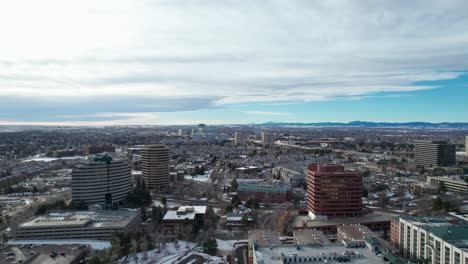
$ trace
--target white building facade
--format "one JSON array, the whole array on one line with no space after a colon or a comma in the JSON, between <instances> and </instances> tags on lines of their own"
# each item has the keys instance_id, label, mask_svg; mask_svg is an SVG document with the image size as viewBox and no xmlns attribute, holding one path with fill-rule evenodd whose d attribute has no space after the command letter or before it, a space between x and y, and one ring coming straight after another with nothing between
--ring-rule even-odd
<instances>
[{"instance_id":1,"label":"white building facade","mask_svg":"<svg viewBox=\"0 0 468 264\"><path fill-rule=\"evenodd\" d=\"M407 259L429 260L433 264L468 264L468 225L457 225L451 224L445 220L428 218L414 219L406 219L400 218L399 225L400 251Z\"/></svg>"},{"instance_id":2,"label":"white building facade","mask_svg":"<svg viewBox=\"0 0 468 264\"><path fill-rule=\"evenodd\" d=\"M72 199L76 204L80 204L84 203L86 206L93 205L104 205L119 206L123 204L132 188L131 183L131 171L127 160L113 160L110 156L104 155L99 156L110 159L108 161L98 158L94 158L79 163L72 169Z\"/></svg>"}]
</instances>

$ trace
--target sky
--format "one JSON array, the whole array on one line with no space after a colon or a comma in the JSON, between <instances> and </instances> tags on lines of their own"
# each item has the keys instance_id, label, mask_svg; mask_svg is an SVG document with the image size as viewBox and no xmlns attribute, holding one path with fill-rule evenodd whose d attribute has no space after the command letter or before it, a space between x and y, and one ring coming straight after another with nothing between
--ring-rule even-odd
<instances>
[{"instance_id":1,"label":"sky","mask_svg":"<svg viewBox=\"0 0 468 264\"><path fill-rule=\"evenodd\" d=\"M17 1L0 0L0 125L130 125L235 124L261 123L270 121L287 122L347 122L355 120L397 122L419 121L436 122L468 122L468 0L421 1L368 0L356 1L320 0L313 1L279 0L155 0L69 1L65 0Z\"/></svg>"}]
</instances>

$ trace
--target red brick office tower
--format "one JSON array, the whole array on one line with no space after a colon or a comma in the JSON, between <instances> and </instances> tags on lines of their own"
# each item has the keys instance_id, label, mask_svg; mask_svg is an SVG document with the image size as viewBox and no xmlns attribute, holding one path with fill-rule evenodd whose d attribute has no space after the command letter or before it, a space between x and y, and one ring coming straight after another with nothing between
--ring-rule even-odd
<instances>
[{"instance_id":1,"label":"red brick office tower","mask_svg":"<svg viewBox=\"0 0 468 264\"><path fill-rule=\"evenodd\" d=\"M362 215L362 178L360 173L356 172L346 172L343 166L335 165L309 165L307 179L307 201L309 216L313 219L340 218L349 217L356 217Z\"/></svg>"}]
</instances>

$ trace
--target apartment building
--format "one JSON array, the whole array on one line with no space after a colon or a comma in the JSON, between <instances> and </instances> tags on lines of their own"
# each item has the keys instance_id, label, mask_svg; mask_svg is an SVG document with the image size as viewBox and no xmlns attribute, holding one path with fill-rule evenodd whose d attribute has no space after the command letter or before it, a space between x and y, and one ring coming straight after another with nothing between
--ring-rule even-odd
<instances>
[{"instance_id":1,"label":"apartment building","mask_svg":"<svg viewBox=\"0 0 468 264\"><path fill-rule=\"evenodd\" d=\"M445 218L437 218L423 217L419 218L411 217L404 217L399 219L399 247L401 253L407 258L421 260L429 260L433 264L468 264L468 224L459 222Z\"/></svg>"}]
</instances>

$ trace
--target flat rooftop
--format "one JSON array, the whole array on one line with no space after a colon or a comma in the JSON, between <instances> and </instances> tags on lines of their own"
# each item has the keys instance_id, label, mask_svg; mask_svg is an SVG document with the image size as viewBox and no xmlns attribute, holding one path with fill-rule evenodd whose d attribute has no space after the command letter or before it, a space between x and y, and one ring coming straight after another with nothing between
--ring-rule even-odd
<instances>
[{"instance_id":1,"label":"flat rooftop","mask_svg":"<svg viewBox=\"0 0 468 264\"><path fill-rule=\"evenodd\" d=\"M369 230L366 226L358 225L342 225L344 226L339 226L339 229L345 234L347 239L351 241L356 240L364 240L365 237L368 237L373 235L372 231Z\"/></svg>"},{"instance_id":2,"label":"flat rooftop","mask_svg":"<svg viewBox=\"0 0 468 264\"><path fill-rule=\"evenodd\" d=\"M450 225L448 226L423 226L422 228L432 233L443 240L456 246L466 252L468 252L468 225Z\"/></svg>"},{"instance_id":3,"label":"flat rooftop","mask_svg":"<svg viewBox=\"0 0 468 264\"><path fill-rule=\"evenodd\" d=\"M165 219L166 221L175 220L183 220L185 219L190 220L194 220L196 215L201 215L206 214L207 206L181 206L176 210L171 210L167 211L163 218L163 222Z\"/></svg>"},{"instance_id":4,"label":"flat rooftop","mask_svg":"<svg viewBox=\"0 0 468 264\"><path fill-rule=\"evenodd\" d=\"M351 257L350 262L346 263L357 264L379 264L388 263L366 248L356 248L350 249L338 244L335 244L323 247L311 246L301 246L299 251L295 245L287 246L263 247L256 248L257 260L263 260L263 262L258 262L265 264L283 264L281 257L282 255L286 256L290 256L297 253L297 257L308 257L317 258L326 256L327 257L335 255L338 256L342 256L347 252L354 252L355 257ZM317 261L314 263L325 263L323 261ZM295 263L312 263L310 262L297 262ZM333 261L330 263L334 263L338 261Z\"/></svg>"},{"instance_id":5,"label":"flat rooftop","mask_svg":"<svg viewBox=\"0 0 468 264\"><path fill-rule=\"evenodd\" d=\"M392 221L397 215L388 214L379 212L375 212L361 217L345 218L336 218L325 220L311 220L307 215L302 215L296 216L292 224L293 228L316 228L320 227L333 226L353 224L361 224L370 223L387 222Z\"/></svg>"},{"instance_id":6,"label":"flat rooftop","mask_svg":"<svg viewBox=\"0 0 468 264\"><path fill-rule=\"evenodd\" d=\"M256 245L265 247L266 246L275 246L280 245L282 244L279 233L275 231L265 230L253 230L248 232L248 237L249 243L252 243Z\"/></svg>"},{"instance_id":7,"label":"flat rooftop","mask_svg":"<svg viewBox=\"0 0 468 264\"><path fill-rule=\"evenodd\" d=\"M138 210L110 210L108 211L95 212L87 211L60 211L52 212L44 216L40 216L19 225L19 228L42 227L80 227L99 228L123 227L127 225L132 219L138 215Z\"/></svg>"},{"instance_id":8,"label":"flat rooftop","mask_svg":"<svg viewBox=\"0 0 468 264\"><path fill-rule=\"evenodd\" d=\"M87 216L70 215L68 216L52 216L49 215L45 216L41 216L34 219L28 222L21 224L20 227L41 227L60 226L77 227L84 226L91 221L91 217Z\"/></svg>"},{"instance_id":9,"label":"flat rooftop","mask_svg":"<svg viewBox=\"0 0 468 264\"><path fill-rule=\"evenodd\" d=\"M291 190L292 186L293 185L287 184L252 184L241 183L238 187L238 191L247 191L268 192L286 192Z\"/></svg>"},{"instance_id":10,"label":"flat rooftop","mask_svg":"<svg viewBox=\"0 0 468 264\"><path fill-rule=\"evenodd\" d=\"M329 240L324 234L323 232L317 230L309 229L306 229L302 230L295 230L293 233L294 240L296 244L301 245L322 245L322 246L331 244Z\"/></svg>"},{"instance_id":11,"label":"flat rooftop","mask_svg":"<svg viewBox=\"0 0 468 264\"><path fill-rule=\"evenodd\" d=\"M453 225L457 223L456 219L450 216L442 217L417 217L404 215L400 218L402 219L418 226L434 226L432 227L439 226L449 226ZM459 222L460 223L462 223L461 218Z\"/></svg>"}]
</instances>

